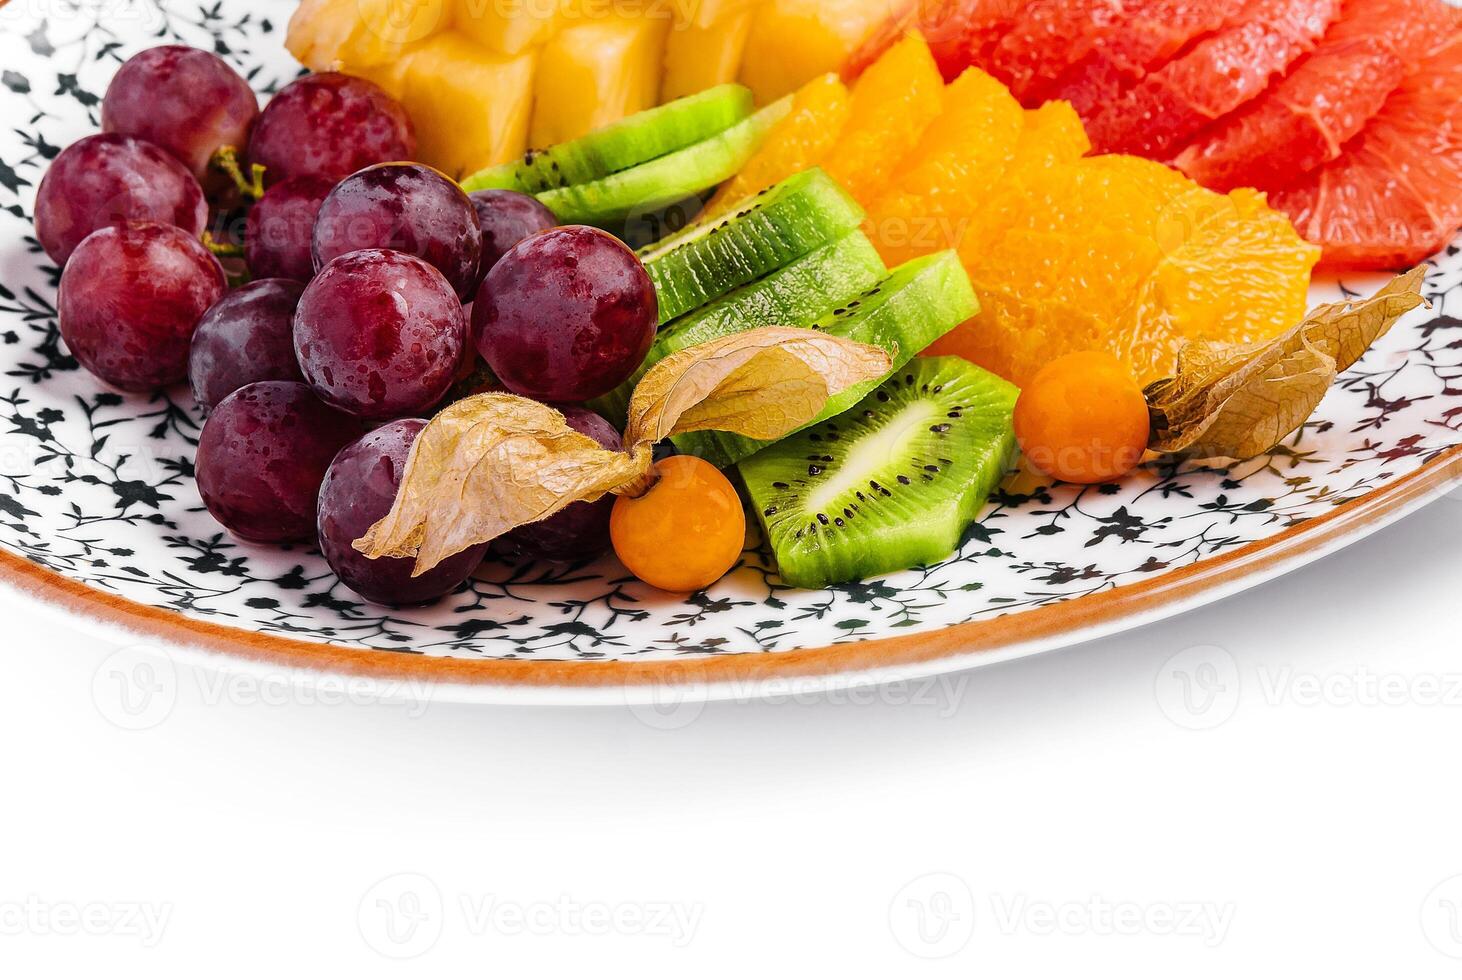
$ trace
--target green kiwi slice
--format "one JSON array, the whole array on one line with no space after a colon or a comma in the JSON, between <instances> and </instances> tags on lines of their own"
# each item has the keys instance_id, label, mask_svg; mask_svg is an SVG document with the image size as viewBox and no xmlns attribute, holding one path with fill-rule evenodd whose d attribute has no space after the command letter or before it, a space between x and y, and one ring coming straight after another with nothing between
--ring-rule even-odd
<instances>
[{"instance_id":1,"label":"green kiwi slice","mask_svg":"<svg viewBox=\"0 0 1462 980\"><path fill-rule=\"evenodd\" d=\"M822 170L814 168L791 177L744 200L723 217L689 227L638 252L656 288L661 323L668 322L774 270L859 227L865 214L857 202Z\"/></svg>"},{"instance_id":2,"label":"green kiwi slice","mask_svg":"<svg viewBox=\"0 0 1462 980\"><path fill-rule=\"evenodd\" d=\"M760 326L797 325L809 322L841 298L856 294L875 285L887 270L872 243L860 232L854 231L670 323L657 337L640 369L615 391L590 402L590 406L614 424L623 427L632 390L648 369L670 354L707 341Z\"/></svg>"},{"instance_id":3,"label":"green kiwi slice","mask_svg":"<svg viewBox=\"0 0 1462 980\"><path fill-rule=\"evenodd\" d=\"M851 298L846 297L811 321L793 325L806 326L860 342L879 345L890 353L894 365L888 378L924 348L978 312L979 305L969 279L955 251L943 251L906 262L873 287ZM728 433L705 431L674 437L675 446L682 452L702 457L724 468L759 451L769 444ZM848 410L884 379L875 379L849 389L832 398L813 424Z\"/></svg>"},{"instance_id":4,"label":"green kiwi slice","mask_svg":"<svg viewBox=\"0 0 1462 980\"><path fill-rule=\"evenodd\" d=\"M790 95L708 138L669 153L600 178L547 190L535 195L564 223L590 224L615 230L631 215L650 214L667 205L682 202L693 195L735 175L759 147L769 130L789 112Z\"/></svg>"},{"instance_id":5,"label":"green kiwi slice","mask_svg":"<svg viewBox=\"0 0 1462 980\"><path fill-rule=\"evenodd\" d=\"M957 357L915 358L847 412L776 443L740 463L739 470L787 585L818 588L936 562L950 555L1013 460L1015 443L1011 418L1018 390L1007 382Z\"/></svg>"},{"instance_id":6,"label":"green kiwi slice","mask_svg":"<svg viewBox=\"0 0 1462 980\"><path fill-rule=\"evenodd\" d=\"M750 116L753 106L751 91L738 84L724 84L629 116L573 140L544 149L530 149L518 160L482 170L465 179L461 185L467 191L497 188L535 194L576 184L588 183L682 149L714 136Z\"/></svg>"}]
</instances>

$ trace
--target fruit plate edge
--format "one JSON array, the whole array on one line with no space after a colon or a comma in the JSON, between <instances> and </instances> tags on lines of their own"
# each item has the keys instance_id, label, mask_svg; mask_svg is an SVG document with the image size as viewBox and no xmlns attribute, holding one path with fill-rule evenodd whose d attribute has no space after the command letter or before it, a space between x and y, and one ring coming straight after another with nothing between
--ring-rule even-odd
<instances>
[{"instance_id":1,"label":"fruit plate edge","mask_svg":"<svg viewBox=\"0 0 1462 980\"><path fill-rule=\"evenodd\" d=\"M346 679L386 701L404 691L446 703L563 705L667 705L849 689L965 670L1062 649L1153 623L1234 595L1312 563L1389 526L1462 485L1461 444L1440 453L1423 466L1327 512L1255 542L1128 585L987 620L946 627L904 637L884 637L782 653L726 654L681 661L475 660L340 647L270 635L202 621L93 588L0 548L0 594L21 606L119 646L150 646L156 654L190 665L280 677L317 686Z\"/></svg>"}]
</instances>

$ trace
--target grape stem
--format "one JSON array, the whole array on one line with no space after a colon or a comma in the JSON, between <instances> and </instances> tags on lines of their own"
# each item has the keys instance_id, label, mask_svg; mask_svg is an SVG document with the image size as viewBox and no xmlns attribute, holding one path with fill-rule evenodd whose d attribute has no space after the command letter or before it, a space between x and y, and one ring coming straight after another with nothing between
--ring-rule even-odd
<instances>
[{"instance_id":1,"label":"grape stem","mask_svg":"<svg viewBox=\"0 0 1462 980\"><path fill-rule=\"evenodd\" d=\"M220 147L210 159L210 165L230 177L241 194L253 200L257 200L264 195L263 179L266 168L258 164L251 165L249 178L244 177L236 146L226 145Z\"/></svg>"},{"instance_id":2,"label":"grape stem","mask_svg":"<svg viewBox=\"0 0 1462 980\"><path fill-rule=\"evenodd\" d=\"M244 254L244 248L240 245L217 241L208 230L204 230L200 237L202 244L215 256L221 258L241 258ZM228 266L221 263L224 267L225 275L229 288L233 289L252 280L247 268L230 271Z\"/></svg>"},{"instance_id":3,"label":"grape stem","mask_svg":"<svg viewBox=\"0 0 1462 980\"><path fill-rule=\"evenodd\" d=\"M241 257L245 254L242 245L216 241L208 230L204 230L201 236L201 242L214 256L233 257Z\"/></svg>"}]
</instances>

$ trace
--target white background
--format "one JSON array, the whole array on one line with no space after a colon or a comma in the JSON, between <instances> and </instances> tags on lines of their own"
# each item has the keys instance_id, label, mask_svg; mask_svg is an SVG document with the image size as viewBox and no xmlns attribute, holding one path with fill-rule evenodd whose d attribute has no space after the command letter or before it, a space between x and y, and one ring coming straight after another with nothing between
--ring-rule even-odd
<instances>
[{"instance_id":1,"label":"white background","mask_svg":"<svg viewBox=\"0 0 1462 980\"><path fill-rule=\"evenodd\" d=\"M138 654L96 641L6 599L0 701L5 790L0 800L0 974L7 977L382 976L998 977L1119 975L1129 977L1337 976L1456 977L1462 958L1462 662L1458 659L1462 491L1333 557L1234 599L1103 642L919 685L848 695L655 711L471 707L413 700L382 705L341 690L333 706L282 685L241 684L163 661L141 676ZM128 715L116 680L140 676L166 695Z\"/></svg>"}]
</instances>

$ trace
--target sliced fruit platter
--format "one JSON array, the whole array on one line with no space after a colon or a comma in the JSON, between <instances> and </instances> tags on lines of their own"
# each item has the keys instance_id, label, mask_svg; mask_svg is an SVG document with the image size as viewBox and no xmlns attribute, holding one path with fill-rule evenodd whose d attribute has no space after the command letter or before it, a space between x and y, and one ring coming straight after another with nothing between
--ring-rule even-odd
<instances>
[{"instance_id":1,"label":"sliced fruit platter","mask_svg":"<svg viewBox=\"0 0 1462 980\"><path fill-rule=\"evenodd\" d=\"M19 125L0 139L0 326L6 346L8 442L0 477L0 560L6 577L111 625L160 632L179 643L316 667L496 684L582 685L900 667L1061 644L1235 590L1344 543L1442 492L1461 470L1462 264L1450 242L1462 221L1462 109L1451 43L1462 20L1442 2L1250 3L1224 15L1167 2L865 5L746 4L612 13L549 4L553 17L438 3L395 9L308 0L267 19L251 10L158 8L134 23L104 11L77 31L5 11L3 100ZM782 28L816 22L819 41L788 57ZM1361 27L1383 15L1398 27L1374 45Z\"/></svg>"}]
</instances>

